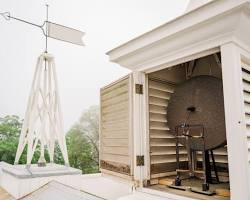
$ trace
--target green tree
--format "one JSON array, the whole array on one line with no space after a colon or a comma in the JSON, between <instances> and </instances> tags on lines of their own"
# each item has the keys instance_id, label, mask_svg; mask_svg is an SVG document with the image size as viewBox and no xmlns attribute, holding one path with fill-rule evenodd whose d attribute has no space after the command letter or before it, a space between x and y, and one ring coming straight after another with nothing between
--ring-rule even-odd
<instances>
[{"instance_id":1,"label":"green tree","mask_svg":"<svg viewBox=\"0 0 250 200\"><path fill-rule=\"evenodd\" d=\"M2 118L0 118L0 160L12 164L14 164L15 156L18 144L20 132L21 132L22 123L23 121L17 116L13 115L9 115ZM37 163L38 160L40 156L40 152L39 143L32 159L32 163ZM19 161L20 164L24 164L26 163L27 151L27 147L26 147ZM63 159L61 158L59 153L57 149L59 148L57 147L56 146L55 157L57 158L57 162L61 164L62 162L63 164ZM45 156L46 160L49 160L49 156L47 151L45 151Z\"/></svg>"},{"instance_id":2,"label":"green tree","mask_svg":"<svg viewBox=\"0 0 250 200\"><path fill-rule=\"evenodd\" d=\"M70 164L71 166L82 170L83 173L93 173L98 172L99 168L99 106L91 106L90 108L83 112L78 122L70 129L66 135L66 139L67 145ZM22 125L22 120L17 116L7 116L0 119L0 160L12 164L14 163L15 156L17 148ZM55 149L54 162L60 164L64 164L63 158L58 144L56 144ZM40 155L40 149L38 145L33 157L32 163L37 163ZM20 159L19 164L26 164L27 147L26 147ZM48 151L45 151L45 157L48 162L49 160Z\"/></svg>"},{"instance_id":3,"label":"green tree","mask_svg":"<svg viewBox=\"0 0 250 200\"><path fill-rule=\"evenodd\" d=\"M81 169L85 173L93 173L98 172L99 166L99 106L91 106L88 110L84 111L78 122L73 126L67 134L67 143L69 156L70 166Z\"/></svg>"},{"instance_id":4,"label":"green tree","mask_svg":"<svg viewBox=\"0 0 250 200\"><path fill-rule=\"evenodd\" d=\"M15 155L18 143L18 138L20 130L21 130L22 122L19 118L20 117L16 116L12 115L14 116L7 116L3 118L0 118L0 160L12 164L14 163Z\"/></svg>"},{"instance_id":5,"label":"green tree","mask_svg":"<svg viewBox=\"0 0 250 200\"><path fill-rule=\"evenodd\" d=\"M82 116L80 118L79 123L82 130L82 131L87 138L90 143L91 143L92 151L92 157L96 164L99 164L99 106L91 106L87 111L83 112Z\"/></svg>"}]
</instances>

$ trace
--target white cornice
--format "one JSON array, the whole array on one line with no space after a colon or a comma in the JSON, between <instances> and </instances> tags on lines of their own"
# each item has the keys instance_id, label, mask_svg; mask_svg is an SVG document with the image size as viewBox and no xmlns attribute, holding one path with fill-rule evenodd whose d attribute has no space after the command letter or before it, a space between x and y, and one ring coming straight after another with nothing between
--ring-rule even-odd
<instances>
[{"instance_id":1,"label":"white cornice","mask_svg":"<svg viewBox=\"0 0 250 200\"><path fill-rule=\"evenodd\" d=\"M231 38L236 37L240 37L245 40L249 35L250 30L246 27L249 23L249 15L248 11L250 4L248 0L228 0L226 1L213 1L199 8L153 30L117 48L107 53L109 56L111 61L119 64L122 66L132 70L145 71L151 70L155 67L180 58L185 55L186 57L192 54L211 49L218 48L223 43L230 41ZM242 33L242 29L245 29L246 33Z\"/></svg>"},{"instance_id":2,"label":"white cornice","mask_svg":"<svg viewBox=\"0 0 250 200\"><path fill-rule=\"evenodd\" d=\"M216 1L214 0L189 0L189 3L186 9L186 12L190 12L190 11L198 8L205 5L206 4L211 2L212 1Z\"/></svg>"}]
</instances>

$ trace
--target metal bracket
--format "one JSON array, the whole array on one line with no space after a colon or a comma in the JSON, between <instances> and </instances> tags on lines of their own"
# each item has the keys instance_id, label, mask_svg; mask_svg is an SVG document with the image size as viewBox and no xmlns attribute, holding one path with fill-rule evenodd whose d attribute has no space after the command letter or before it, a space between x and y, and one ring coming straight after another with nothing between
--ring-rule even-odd
<instances>
[{"instance_id":1,"label":"metal bracket","mask_svg":"<svg viewBox=\"0 0 250 200\"><path fill-rule=\"evenodd\" d=\"M143 85L141 84L135 84L135 90L136 94L143 94Z\"/></svg>"},{"instance_id":2,"label":"metal bracket","mask_svg":"<svg viewBox=\"0 0 250 200\"><path fill-rule=\"evenodd\" d=\"M186 77L187 79L191 78L193 73L196 66L196 60L193 60L191 61L186 64Z\"/></svg>"},{"instance_id":3,"label":"metal bracket","mask_svg":"<svg viewBox=\"0 0 250 200\"><path fill-rule=\"evenodd\" d=\"M139 166L144 166L144 156L143 155L139 156L141 155L137 155L136 158L136 165Z\"/></svg>"},{"instance_id":4,"label":"metal bracket","mask_svg":"<svg viewBox=\"0 0 250 200\"><path fill-rule=\"evenodd\" d=\"M215 60L218 66L221 68L221 61L220 54L216 53L217 54L213 54Z\"/></svg>"}]
</instances>

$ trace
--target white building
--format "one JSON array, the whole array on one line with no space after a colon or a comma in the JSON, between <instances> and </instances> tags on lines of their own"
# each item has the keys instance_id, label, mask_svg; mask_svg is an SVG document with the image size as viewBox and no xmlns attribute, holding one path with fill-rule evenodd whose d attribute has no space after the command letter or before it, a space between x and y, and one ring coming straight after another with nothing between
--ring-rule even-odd
<instances>
[{"instance_id":1,"label":"white building","mask_svg":"<svg viewBox=\"0 0 250 200\"><path fill-rule=\"evenodd\" d=\"M197 1L193 0L189 5L185 13L177 18L138 37L112 50L107 53L111 61L131 70L131 74L109 85L101 90L101 148L100 163L102 173L120 177L132 181L140 190L155 193L156 187L151 185L158 184L161 179L175 174L176 164L174 145L174 137L167 133L168 126L162 114L166 115L167 103L176 85L186 79L188 68L193 67L195 61L196 66L194 71L195 75L211 75L219 78L223 82L226 134L227 145L214 151L216 164L228 168L228 173L219 170L220 179L229 178L231 199L250 199L250 153L249 108L250 52L250 31L249 27L250 21L250 0L227 0ZM179 197L169 197L169 193L181 194L178 192L174 192L167 189L161 189L161 194L172 199L183 199ZM186 162L185 152L180 160Z\"/></svg>"}]
</instances>

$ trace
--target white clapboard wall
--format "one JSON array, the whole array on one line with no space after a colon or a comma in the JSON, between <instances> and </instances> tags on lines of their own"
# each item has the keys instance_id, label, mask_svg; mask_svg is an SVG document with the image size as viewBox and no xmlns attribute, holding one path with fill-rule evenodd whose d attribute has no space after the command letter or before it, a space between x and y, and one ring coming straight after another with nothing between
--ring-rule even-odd
<instances>
[{"instance_id":1,"label":"white clapboard wall","mask_svg":"<svg viewBox=\"0 0 250 200\"><path fill-rule=\"evenodd\" d=\"M172 93L174 92L175 85L167 82L163 80L158 80L154 78L149 78L148 85L148 96L149 110L149 132L150 158L150 170L151 174L150 178L155 179L169 175L174 173L176 169L176 142L174 137L169 132L169 128L167 122L167 109L168 103ZM218 170L227 168L228 159L227 161L227 151L226 146L221 148L214 151L215 159L218 166L223 166ZM180 161L182 161L181 166L185 167L187 159L187 156L185 148L181 146L180 149ZM197 156L198 161L202 161L201 155Z\"/></svg>"},{"instance_id":2,"label":"white clapboard wall","mask_svg":"<svg viewBox=\"0 0 250 200\"><path fill-rule=\"evenodd\" d=\"M246 135L248 147L248 154L249 168L250 166L250 66L243 62L242 63L242 73L243 87L244 101L245 115L246 131Z\"/></svg>"},{"instance_id":3,"label":"white clapboard wall","mask_svg":"<svg viewBox=\"0 0 250 200\"><path fill-rule=\"evenodd\" d=\"M129 75L101 89L101 93L100 97L101 105L100 132L100 165L101 171L106 172L113 172L124 175L128 176L132 175L132 153L131 120L131 94L132 96L131 87L131 75Z\"/></svg>"}]
</instances>

